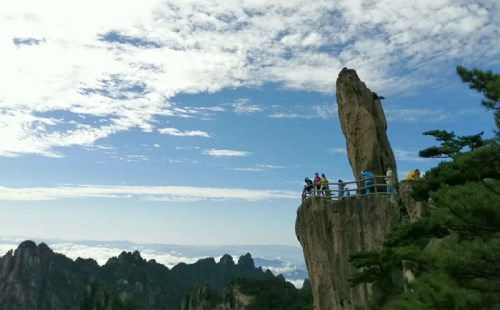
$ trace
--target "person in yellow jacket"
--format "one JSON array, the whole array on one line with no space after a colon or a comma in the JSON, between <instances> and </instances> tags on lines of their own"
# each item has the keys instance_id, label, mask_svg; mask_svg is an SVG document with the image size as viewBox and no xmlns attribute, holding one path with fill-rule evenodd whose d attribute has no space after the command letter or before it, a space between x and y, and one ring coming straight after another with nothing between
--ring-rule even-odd
<instances>
[{"instance_id":1,"label":"person in yellow jacket","mask_svg":"<svg viewBox=\"0 0 500 310\"><path fill-rule=\"evenodd\" d=\"M418 180L420 177L420 173L419 169L415 169L415 170L410 171L407 176L406 179L408 181Z\"/></svg>"},{"instance_id":2,"label":"person in yellow jacket","mask_svg":"<svg viewBox=\"0 0 500 310\"><path fill-rule=\"evenodd\" d=\"M331 192L330 192L328 184L329 182L324 173L322 174L321 183L321 188L323 191L325 196L327 197L331 197Z\"/></svg>"}]
</instances>

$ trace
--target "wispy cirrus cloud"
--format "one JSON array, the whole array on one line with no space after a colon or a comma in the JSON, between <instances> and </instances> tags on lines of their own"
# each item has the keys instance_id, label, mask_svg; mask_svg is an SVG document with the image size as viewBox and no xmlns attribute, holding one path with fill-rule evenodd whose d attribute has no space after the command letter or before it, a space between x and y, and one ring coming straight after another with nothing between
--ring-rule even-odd
<instances>
[{"instance_id":1,"label":"wispy cirrus cloud","mask_svg":"<svg viewBox=\"0 0 500 310\"><path fill-rule=\"evenodd\" d=\"M232 150L220 149L209 149L203 151L203 154L215 157L242 157L249 156L251 152L243 151Z\"/></svg>"},{"instance_id":2,"label":"wispy cirrus cloud","mask_svg":"<svg viewBox=\"0 0 500 310\"><path fill-rule=\"evenodd\" d=\"M240 167L234 168L229 168L229 170L239 171L252 172L260 172L271 169L284 169L285 167L277 165L263 164L255 164L254 167L248 167L244 168Z\"/></svg>"},{"instance_id":3,"label":"wispy cirrus cloud","mask_svg":"<svg viewBox=\"0 0 500 310\"><path fill-rule=\"evenodd\" d=\"M334 149L330 149L329 152L335 154L347 154L347 149L345 148L332 148Z\"/></svg>"},{"instance_id":4,"label":"wispy cirrus cloud","mask_svg":"<svg viewBox=\"0 0 500 310\"><path fill-rule=\"evenodd\" d=\"M278 165L264 164L256 164L256 167L268 169L283 169L286 167Z\"/></svg>"},{"instance_id":5,"label":"wispy cirrus cloud","mask_svg":"<svg viewBox=\"0 0 500 310\"><path fill-rule=\"evenodd\" d=\"M301 0L277 1L177 1L146 0L142 2L110 0L105 2L94 0L72 2L71 10L63 0L0 2L0 66L4 77L0 97L0 136L9 138L0 140L0 156L19 156L23 154L38 154L55 157L65 156L59 149L76 145L92 144L101 139L136 128L146 132L154 132L156 116L190 117L203 114L201 110L184 110L169 103L176 94L213 92L226 88L253 87L276 82L285 88L332 93L337 73L344 66L355 68L360 76L373 90L387 94L414 89L450 77L442 74L443 66L450 67L461 61L477 65L499 63L500 40L498 35L500 4L494 1L446 0L437 1L425 0L411 3L382 0L377 1L319 0L304 6ZM58 109L88 117L100 117L108 122L92 124L80 121L73 125L66 119L53 124L51 114ZM303 113L278 111L270 116L277 118L297 118ZM257 113L260 107L243 104L236 109L245 113ZM311 112L317 117L333 117L329 110Z\"/></svg>"},{"instance_id":6,"label":"wispy cirrus cloud","mask_svg":"<svg viewBox=\"0 0 500 310\"><path fill-rule=\"evenodd\" d=\"M12 188L14 187L0 187L0 201L38 201L68 199L99 198L116 199L130 199L134 198L149 201L168 201L185 202L207 200L242 200L251 201L281 199L297 199L297 193L292 191L270 190L253 190L234 188L184 187L186 186L113 186L84 185L80 186L38 187Z\"/></svg>"},{"instance_id":7,"label":"wispy cirrus cloud","mask_svg":"<svg viewBox=\"0 0 500 310\"><path fill-rule=\"evenodd\" d=\"M249 104L250 100L247 98L240 98L230 105L233 105L234 113L239 114L250 114L259 112L263 111L263 108L257 105L255 105Z\"/></svg>"},{"instance_id":8,"label":"wispy cirrus cloud","mask_svg":"<svg viewBox=\"0 0 500 310\"><path fill-rule=\"evenodd\" d=\"M264 170L261 168L254 168L250 167L248 168L229 168L229 170L239 171L248 172L260 172Z\"/></svg>"},{"instance_id":9,"label":"wispy cirrus cloud","mask_svg":"<svg viewBox=\"0 0 500 310\"><path fill-rule=\"evenodd\" d=\"M161 134L174 136L185 137L210 137L210 135L206 132L197 130L191 131L181 131L175 128L161 128L157 131Z\"/></svg>"},{"instance_id":10,"label":"wispy cirrus cloud","mask_svg":"<svg viewBox=\"0 0 500 310\"><path fill-rule=\"evenodd\" d=\"M124 157L118 157L119 160L122 160L128 162L134 162L149 161L149 157L148 157L144 155L128 155Z\"/></svg>"},{"instance_id":11,"label":"wispy cirrus cloud","mask_svg":"<svg viewBox=\"0 0 500 310\"><path fill-rule=\"evenodd\" d=\"M412 123L421 122L429 122L433 123L437 122L441 122L450 120L450 115L446 113L441 109L398 109L388 108L385 110L385 114L388 121L395 122L408 122Z\"/></svg>"},{"instance_id":12,"label":"wispy cirrus cloud","mask_svg":"<svg viewBox=\"0 0 500 310\"><path fill-rule=\"evenodd\" d=\"M285 106L275 106L274 109L278 110L271 113L267 116L271 118L282 119L292 119L296 118L313 119L318 118L325 119L329 119L338 116L338 111L337 104L329 103L324 104L313 105L309 106L297 105L289 107Z\"/></svg>"},{"instance_id":13,"label":"wispy cirrus cloud","mask_svg":"<svg viewBox=\"0 0 500 310\"><path fill-rule=\"evenodd\" d=\"M399 161L412 161L417 162L428 161L431 159L419 157L417 151L412 151L406 150L399 148L395 148L394 151L395 158Z\"/></svg>"}]
</instances>

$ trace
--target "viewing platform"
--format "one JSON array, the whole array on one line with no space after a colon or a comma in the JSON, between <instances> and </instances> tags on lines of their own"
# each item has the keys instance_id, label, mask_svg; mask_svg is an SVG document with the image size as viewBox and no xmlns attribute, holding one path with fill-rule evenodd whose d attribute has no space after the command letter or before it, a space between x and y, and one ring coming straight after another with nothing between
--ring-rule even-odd
<instances>
[{"instance_id":1,"label":"viewing platform","mask_svg":"<svg viewBox=\"0 0 500 310\"><path fill-rule=\"evenodd\" d=\"M313 187L309 189L305 186L302 194L302 201L303 201L311 197L320 197L331 200L350 199L357 199L363 197L372 195L383 196L382 195L396 197L398 193L394 186L391 186L386 183L386 176L374 176L374 178L364 180L357 182L358 181L338 182L329 182L326 187L325 184L313 184Z\"/></svg>"}]
</instances>

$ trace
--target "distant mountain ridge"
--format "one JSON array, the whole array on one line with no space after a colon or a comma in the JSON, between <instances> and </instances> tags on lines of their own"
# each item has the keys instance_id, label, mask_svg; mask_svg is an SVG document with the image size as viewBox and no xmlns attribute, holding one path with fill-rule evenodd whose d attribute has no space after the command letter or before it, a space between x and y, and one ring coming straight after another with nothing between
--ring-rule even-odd
<instances>
[{"instance_id":1,"label":"distant mountain ridge","mask_svg":"<svg viewBox=\"0 0 500 310\"><path fill-rule=\"evenodd\" d=\"M162 244L158 243L140 244L127 241L105 241L48 239L24 237L5 237L0 237L0 256L10 249L15 249L23 240L32 240L38 243L42 242L46 244L53 250L75 260L79 257L95 259L99 265L104 265L112 256L118 256L122 251L130 252L139 251L142 257L148 260L153 259L170 268L182 262L190 264L207 257L214 257L217 261L225 254L230 254L236 261L242 254L251 253L256 266L260 266L265 270L270 270L275 274L281 274L299 288L308 276L302 250L299 246L283 245L212 245L208 246L190 245Z\"/></svg>"},{"instance_id":2,"label":"distant mountain ridge","mask_svg":"<svg viewBox=\"0 0 500 310\"><path fill-rule=\"evenodd\" d=\"M23 241L15 251L9 251L0 260L0 309L78 309L85 304L94 308L96 302L104 306L113 300L117 305L121 303L137 309L179 309L182 300L196 284L204 284L220 294L230 282L239 278L256 279L271 279L276 278L271 272L256 268L253 259L249 253L240 257L236 264L231 255L224 255L218 263L212 258L202 259L193 264L181 263L170 269L154 260L145 260L138 251L130 252L123 252L117 257L110 258L103 266L99 266L95 260L78 258L74 261L63 255L54 252L44 243L37 244L32 241Z\"/></svg>"}]
</instances>

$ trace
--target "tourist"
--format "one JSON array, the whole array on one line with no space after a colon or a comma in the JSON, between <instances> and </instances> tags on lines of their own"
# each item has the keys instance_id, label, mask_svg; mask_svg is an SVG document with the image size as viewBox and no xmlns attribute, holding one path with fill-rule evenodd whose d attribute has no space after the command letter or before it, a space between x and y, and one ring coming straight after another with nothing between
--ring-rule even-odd
<instances>
[{"instance_id":1,"label":"tourist","mask_svg":"<svg viewBox=\"0 0 500 310\"><path fill-rule=\"evenodd\" d=\"M420 173L419 169L416 169L409 172L406 178L407 181L411 181L418 180L420 177Z\"/></svg>"},{"instance_id":2,"label":"tourist","mask_svg":"<svg viewBox=\"0 0 500 310\"><path fill-rule=\"evenodd\" d=\"M331 193L329 189L329 185L328 184L329 182L324 173L322 174L321 183L321 188L323 192L323 196L324 195L329 198L330 196L331 198Z\"/></svg>"},{"instance_id":3,"label":"tourist","mask_svg":"<svg viewBox=\"0 0 500 310\"><path fill-rule=\"evenodd\" d=\"M306 185L304 185L304 187L302 195L303 201L306 197L308 193L310 196L313 188L313 183L307 176L304 181L305 181Z\"/></svg>"},{"instance_id":4,"label":"tourist","mask_svg":"<svg viewBox=\"0 0 500 310\"><path fill-rule=\"evenodd\" d=\"M369 194L373 193L374 187L374 174L371 172L367 170L363 170L360 175L364 178L365 182L365 193L368 194Z\"/></svg>"},{"instance_id":5,"label":"tourist","mask_svg":"<svg viewBox=\"0 0 500 310\"><path fill-rule=\"evenodd\" d=\"M392 167L388 167L387 170L385 179L387 186L387 193L391 195L391 197L398 194L397 193L395 187L395 180L394 173L391 168Z\"/></svg>"},{"instance_id":6,"label":"tourist","mask_svg":"<svg viewBox=\"0 0 500 310\"><path fill-rule=\"evenodd\" d=\"M343 181L340 178L338 181L338 195L339 197L343 197L344 196L344 192L345 188L344 190L345 185Z\"/></svg>"},{"instance_id":7,"label":"tourist","mask_svg":"<svg viewBox=\"0 0 500 310\"><path fill-rule=\"evenodd\" d=\"M314 186L316 191L316 195L318 195L322 192L320 191L321 189L321 177L319 177L319 173L316 172L315 175L314 182Z\"/></svg>"}]
</instances>

